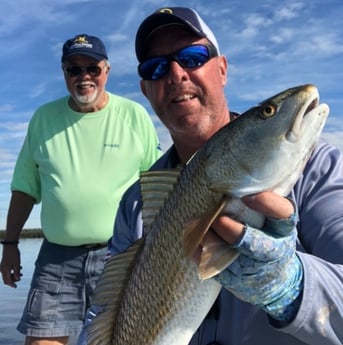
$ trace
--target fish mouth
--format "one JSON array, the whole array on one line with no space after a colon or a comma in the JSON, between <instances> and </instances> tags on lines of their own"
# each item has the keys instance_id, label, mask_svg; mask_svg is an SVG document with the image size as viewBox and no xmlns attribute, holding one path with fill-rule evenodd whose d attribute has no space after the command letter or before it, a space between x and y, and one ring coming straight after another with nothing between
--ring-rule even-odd
<instances>
[{"instance_id":1,"label":"fish mouth","mask_svg":"<svg viewBox=\"0 0 343 345\"><path fill-rule=\"evenodd\" d=\"M301 129L303 128L304 124L305 117L318 116L322 113L322 106L319 102L319 94L317 88L314 86L309 85L306 89L305 92L306 101L302 102L299 106L295 114L294 120L290 129L286 135L286 139L291 142L296 142L301 134ZM322 105L325 106L327 105Z\"/></svg>"}]
</instances>

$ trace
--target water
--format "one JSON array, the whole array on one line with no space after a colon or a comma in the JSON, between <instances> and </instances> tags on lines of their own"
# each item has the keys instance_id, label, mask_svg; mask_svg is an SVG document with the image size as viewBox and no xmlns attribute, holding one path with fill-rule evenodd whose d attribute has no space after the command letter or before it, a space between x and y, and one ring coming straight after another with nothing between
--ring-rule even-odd
<instances>
[{"instance_id":1,"label":"water","mask_svg":"<svg viewBox=\"0 0 343 345\"><path fill-rule=\"evenodd\" d=\"M24 336L15 329L20 319L26 300L26 298L33 272L34 264L42 239L21 239L20 242L19 247L21 254L21 262L23 267L22 271L23 275L21 280L17 285L16 289L4 285L1 278L0 281L0 345L22 345L24 342ZM0 259L2 256L2 246L0 246Z\"/></svg>"},{"instance_id":2,"label":"water","mask_svg":"<svg viewBox=\"0 0 343 345\"><path fill-rule=\"evenodd\" d=\"M21 317L25 304L34 268L34 263L38 254L42 240L41 238L35 239L20 239L19 249L21 254L22 272L23 275L21 281L17 283L17 288L12 288L4 285L0 276L0 345L23 345L24 343L25 336L20 333L16 330L17 325ZM77 337L69 339L69 345L76 345ZM2 245L0 245L0 261L2 256Z\"/></svg>"}]
</instances>

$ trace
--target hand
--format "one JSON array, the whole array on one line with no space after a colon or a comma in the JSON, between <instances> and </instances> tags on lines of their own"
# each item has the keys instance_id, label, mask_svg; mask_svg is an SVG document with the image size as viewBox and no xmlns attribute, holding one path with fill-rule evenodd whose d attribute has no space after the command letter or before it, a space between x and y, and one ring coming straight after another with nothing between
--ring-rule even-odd
<instances>
[{"instance_id":1,"label":"hand","mask_svg":"<svg viewBox=\"0 0 343 345\"><path fill-rule=\"evenodd\" d=\"M270 192L264 192L249 197L245 197L243 201L250 207L267 216L263 229L254 229L248 225L244 226L227 216L220 215L212 227L216 233L240 252L239 257L227 268L216 276L216 279L239 299L258 306L277 319L287 321L291 320L295 315L302 289L302 279L303 271L302 266L295 252L296 235L296 219L292 203L287 199Z\"/></svg>"},{"instance_id":2,"label":"hand","mask_svg":"<svg viewBox=\"0 0 343 345\"><path fill-rule=\"evenodd\" d=\"M4 245L3 249L3 253L2 260L0 266L0 270L4 284L14 288L18 287L17 286L16 282L20 281L22 275L20 272L22 267L20 265L20 251L16 245Z\"/></svg>"}]
</instances>

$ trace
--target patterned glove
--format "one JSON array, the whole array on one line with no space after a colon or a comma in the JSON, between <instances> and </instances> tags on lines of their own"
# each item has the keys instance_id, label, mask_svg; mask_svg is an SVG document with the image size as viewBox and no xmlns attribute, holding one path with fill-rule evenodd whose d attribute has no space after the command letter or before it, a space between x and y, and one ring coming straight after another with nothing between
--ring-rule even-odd
<instances>
[{"instance_id":1,"label":"patterned glove","mask_svg":"<svg viewBox=\"0 0 343 345\"><path fill-rule=\"evenodd\" d=\"M303 267L295 252L297 232L295 226L297 217L293 215L288 219L280 220L267 218L263 229L259 230L248 226L245 227L245 233L240 241L233 246L241 253L237 259L227 268L216 276L217 281L224 287L234 294L237 298L260 307L275 319L283 321L291 321L296 315L300 302L303 283Z\"/></svg>"}]
</instances>

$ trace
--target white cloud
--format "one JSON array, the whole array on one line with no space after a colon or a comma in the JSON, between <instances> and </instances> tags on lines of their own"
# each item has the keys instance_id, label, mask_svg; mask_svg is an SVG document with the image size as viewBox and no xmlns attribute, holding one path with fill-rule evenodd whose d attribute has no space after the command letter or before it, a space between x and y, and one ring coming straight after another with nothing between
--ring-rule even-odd
<instances>
[{"instance_id":1,"label":"white cloud","mask_svg":"<svg viewBox=\"0 0 343 345\"><path fill-rule=\"evenodd\" d=\"M42 82L37 84L30 90L30 97L35 98L39 97L40 96L45 94L46 92L47 87L46 83Z\"/></svg>"},{"instance_id":2,"label":"white cloud","mask_svg":"<svg viewBox=\"0 0 343 345\"><path fill-rule=\"evenodd\" d=\"M293 19L299 16L301 12L301 11L306 5L301 1L297 2L288 2L282 5L285 6L275 10L274 17L275 19L279 21L284 20L288 20Z\"/></svg>"},{"instance_id":3,"label":"white cloud","mask_svg":"<svg viewBox=\"0 0 343 345\"><path fill-rule=\"evenodd\" d=\"M291 28L281 28L276 34L272 34L270 37L271 42L278 44L284 44L287 42L291 41L294 37L296 33L297 32L293 29Z\"/></svg>"},{"instance_id":4,"label":"white cloud","mask_svg":"<svg viewBox=\"0 0 343 345\"><path fill-rule=\"evenodd\" d=\"M3 130L7 130L5 131L8 133L4 134L4 131L3 134L4 135L8 135L7 139L11 136L17 137L17 134L19 131L20 135L24 132L26 132L27 126L28 126L28 122L27 121L23 122L16 122L8 121L6 122L0 123L0 131Z\"/></svg>"},{"instance_id":5,"label":"white cloud","mask_svg":"<svg viewBox=\"0 0 343 345\"><path fill-rule=\"evenodd\" d=\"M0 113L4 113L12 111L14 109L14 105L12 104L7 103L5 104L1 104L0 107ZM1 122L0 125L1 127Z\"/></svg>"}]
</instances>

